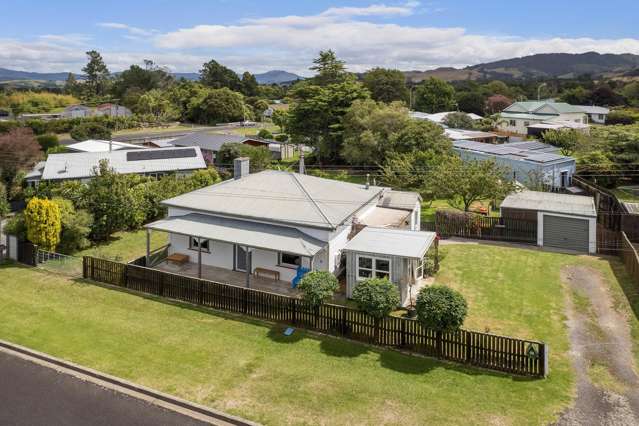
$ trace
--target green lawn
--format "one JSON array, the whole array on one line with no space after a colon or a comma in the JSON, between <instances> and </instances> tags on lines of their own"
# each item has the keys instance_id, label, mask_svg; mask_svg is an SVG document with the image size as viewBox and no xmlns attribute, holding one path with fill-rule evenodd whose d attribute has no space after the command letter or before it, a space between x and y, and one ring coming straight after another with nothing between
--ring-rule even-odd
<instances>
[{"instance_id":1,"label":"green lawn","mask_svg":"<svg viewBox=\"0 0 639 426\"><path fill-rule=\"evenodd\" d=\"M114 233L109 241L95 245L88 249L75 253L74 256L91 256L127 262L145 255L146 251L146 232L143 228L142 230L121 232ZM168 243L168 234L156 231L152 231L151 236L151 250L162 247Z\"/></svg>"},{"instance_id":2,"label":"green lawn","mask_svg":"<svg viewBox=\"0 0 639 426\"><path fill-rule=\"evenodd\" d=\"M639 196L635 194L631 191L626 188L621 187L619 188L611 189L610 191L619 199L617 200L632 202L639 202Z\"/></svg>"},{"instance_id":3,"label":"green lawn","mask_svg":"<svg viewBox=\"0 0 639 426\"><path fill-rule=\"evenodd\" d=\"M291 337L283 337L281 328L255 321L138 296L14 265L0 267L0 338L14 342L266 424L425 424L538 424L550 422L572 400L574 380L568 357L568 344L563 315L564 290L559 279L560 266L573 263L586 264L602 270L624 302L616 276L623 276L618 262L530 250L488 246L458 245L442 247L442 268L436 280L459 289L470 302L466 327L549 342L551 375L545 380L528 380L378 349L333 338L316 336L299 330ZM137 238L121 238L119 254L140 245Z\"/></svg>"}]
</instances>

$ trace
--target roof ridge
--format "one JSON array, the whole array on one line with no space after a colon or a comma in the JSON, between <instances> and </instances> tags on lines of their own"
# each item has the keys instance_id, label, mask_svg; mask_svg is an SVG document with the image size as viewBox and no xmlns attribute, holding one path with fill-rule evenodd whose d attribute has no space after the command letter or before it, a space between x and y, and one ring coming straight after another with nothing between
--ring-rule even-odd
<instances>
[{"instance_id":1,"label":"roof ridge","mask_svg":"<svg viewBox=\"0 0 639 426\"><path fill-rule=\"evenodd\" d=\"M324 213L318 204L309 193L301 182L300 182L295 173L289 173L289 177L290 175L294 181L304 193L309 200L313 203L313 205L323 218L326 223L332 226L334 226L333 224Z\"/></svg>"}]
</instances>

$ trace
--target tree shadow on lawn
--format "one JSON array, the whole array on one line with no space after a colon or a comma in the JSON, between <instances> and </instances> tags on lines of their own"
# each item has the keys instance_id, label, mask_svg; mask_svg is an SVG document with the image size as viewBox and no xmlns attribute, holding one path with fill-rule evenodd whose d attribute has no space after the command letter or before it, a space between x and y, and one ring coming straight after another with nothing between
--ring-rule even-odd
<instances>
[{"instance_id":1,"label":"tree shadow on lawn","mask_svg":"<svg viewBox=\"0 0 639 426\"><path fill-rule=\"evenodd\" d=\"M514 376L509 374L451 362L434 358L422 356L417 354L413 355L389 348L375 346L345 338L322 334L302 328L298 328L289 336L284 335L284 330L290 326L265 320L251 318L240 314L226 312L152 295L141 293L127 289L77 278L72 281L76 284L84 286L88 284L97 286L110 291L115 291L129 294L182 309L193 311L234 321L238 321L265 329L265 336L274 342L287 345L292 345L307 339L318 341L322 353L332 357L353 359L368 353L374 353L379 355L380 366L404 374L424 374L436 369L445 369L472 376L486 376L499 377L516 381L532 381L541 379L533 377Z\"/></svg>"}]
</instances>

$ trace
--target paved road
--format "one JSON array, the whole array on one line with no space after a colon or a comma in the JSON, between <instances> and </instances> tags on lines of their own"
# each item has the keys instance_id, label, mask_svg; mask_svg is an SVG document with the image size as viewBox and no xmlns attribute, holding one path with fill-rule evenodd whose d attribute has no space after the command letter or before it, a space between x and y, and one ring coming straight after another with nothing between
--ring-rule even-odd
<instances>
[{"instance_id":1,"label":"paved road","mask_svg":"<svg viewBox=\"0 0 639 426\"><path fill-rule=\"evenodd\" d=\"M0 425L26 425L33 426L46 425L50 426L61 425L69 426L80 425L147 425L151 426L172 425L188 426L206 424L196 420L98 386L48 368L4 353L0 353Z\"/></svg>"}]
</instances>

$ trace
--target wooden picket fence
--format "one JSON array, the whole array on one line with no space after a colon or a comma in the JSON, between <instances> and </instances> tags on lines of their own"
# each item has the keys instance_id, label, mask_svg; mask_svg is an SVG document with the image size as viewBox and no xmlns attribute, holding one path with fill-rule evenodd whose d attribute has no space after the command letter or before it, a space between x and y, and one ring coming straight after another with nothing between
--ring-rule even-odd
<instances>
[{"instance_id":1,"label":"wooden picket fence","mask_svg":"<svg viewBox=\"0 0 639 426\"><path fill-rule=\"evenodd\" d=\"M622 242L622 247L620 253L622 259L625 265L625 267L628 273L633 279L634 283L639 286L639 255L636 249L628 237L625 232L621 232Z\"/></svg>"},{"instance_id":2,"label":"wooden picket fence","mask_svg":"<svg viewBox=\"0 0 639 426\"><path fill-rule=\"evenodd\" d=\"M179 275L131 264L127 264L91 257L84 257L83 266L84 278L158 296L164 297L212 308L309 329L368 343L406 350L455 362L526 376L545 377L548 372L548 346L543 342L519 339L472 331L463 330L447 333L436 332L426 328L414 320L388 316L379 320L361 311L338 305L324 304L317 308L308 306L301 299Z\"/></svg>"},{"instance_id":3,"label":"wooden picket fence","mask_svg":"<svg viewBox=\"0 0 639 426\"><path fill-rule=\"evenodd\" d=\"M444 238L453 237L514 242L536 244L537 242L537 222L532 220L514 219L502 217L488 217L472 214L461 214L451 215L445 211L437 210L435 218L435 231Z\"/></svg>"}]
</instances>

